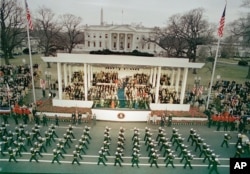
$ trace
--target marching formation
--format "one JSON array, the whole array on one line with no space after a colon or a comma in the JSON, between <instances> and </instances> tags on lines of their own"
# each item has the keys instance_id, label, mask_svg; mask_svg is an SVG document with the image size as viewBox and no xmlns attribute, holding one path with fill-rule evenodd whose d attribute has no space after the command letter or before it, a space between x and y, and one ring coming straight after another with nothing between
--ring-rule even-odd
<instances>
[{"instance_id":1,"label":"marching formation","mask_svg":"<svg viewBox=\"0 0 250 174\"><path fill-rule=\"evenodd\" d=\"M103 136L103 142L100 146L100 150L96 152L96 164L106 166L112 164L115 166L123 167L123 164L128 164L128 158L130 161L130 166L140 168L141 159L144 166L146 160L149 166L159 168L163 163L165 167L169 167L176 168L176 163L186 169L193 169L192 162L194 159L207 164L208 172L210 173L214 172L218 173L218 166L220 162L212 147L203 139L195 129L191 128L188 136L184 138L177 128L172 128L172 132L167 133L165 127L157 127L157 130L152 130L148 127L141 129L134 127L132 130L127 130L122 127L118 128L118 132L117 137L111 137L111 127L105 126ZM1 150L1 155L8 158L9 163L13 161L17 163L19 158L23 158L23 155L31 154L28 161L39 163L46 156L47 160L49 155L52 164L56 163L60 164L71 156L71 160L72 165L76 164L81 165L85 157L88 153L92 139L89 126L79 127L75 127L70 124L65 129L64 133L60 132L58 135L58 126L53 124L41 126L37 124L29 125L19 124L14 129L8 124L2 123L0 131ZM250 155L250 145L249 141L245 141L244 134L238 134L238 139L235 145L235 158L241 158L243 154ZM231 134L225 133L222 143L217 146L230 148ZM129 132L129 136L125 134L127 131L133 131ZM79 136L79 130L82 131ZM126 155L131 154L130 157ZM125 154L126 158L124 159Z\"/></svg>"}]
</instances>

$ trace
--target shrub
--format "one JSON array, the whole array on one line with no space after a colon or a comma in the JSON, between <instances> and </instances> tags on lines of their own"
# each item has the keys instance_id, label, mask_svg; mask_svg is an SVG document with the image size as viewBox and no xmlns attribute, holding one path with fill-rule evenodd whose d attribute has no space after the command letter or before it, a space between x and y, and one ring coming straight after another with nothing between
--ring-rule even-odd
<instances>
[{"instance_id":1,"label":"shrub","mask_svg":"<svg viewBox=\"0 0 250 174\"><path fill-rule=\"evenodd\" d=\"M239 66L248 66L248 62L244 60L240 60L238 63Z\"/></svg>"}]
</instances>

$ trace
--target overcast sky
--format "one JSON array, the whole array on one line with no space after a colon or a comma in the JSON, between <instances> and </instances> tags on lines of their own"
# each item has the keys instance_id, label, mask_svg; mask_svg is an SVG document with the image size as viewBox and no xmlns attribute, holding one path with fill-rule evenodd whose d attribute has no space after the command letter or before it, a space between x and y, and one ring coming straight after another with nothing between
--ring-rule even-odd
<instances>
[{"instance_id":1,"label":"overcast sky","mask_svg":"<svg viewBox=\"0 0 250 174\"><path fill-rule=\"evenodd\" d=\"M225 3L225 0L27 0L31 13L35 13L38 8L44 6L50 8L56 15L60 15L68 13L73 14L76 16L80 16L83 20L83 24L94 25L100 24L100 12L103 7L103 14L104 22L111 24L123 24L142 23L143 26L148 27L152 27L157 26L161 27L166 26L167 21L169 17L175 14L180 13L182 14L191 10L197 8L201 7L205 9L204 17L210 22L218 24L223 11ZM226 24L240 17L247 9L240 7L242 0L227 0Z\"/></svg>"}]
</instances>

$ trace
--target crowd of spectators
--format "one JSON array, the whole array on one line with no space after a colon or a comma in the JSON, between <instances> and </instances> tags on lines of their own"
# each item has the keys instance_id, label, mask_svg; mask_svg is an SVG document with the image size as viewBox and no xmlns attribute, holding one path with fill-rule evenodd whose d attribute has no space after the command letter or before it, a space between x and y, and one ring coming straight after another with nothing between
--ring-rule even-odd
<instances>
[{"instance_id":1,"label":"crowd of spectators","mask_svg":"<svg viewBox=\"0 0 250 174\"><path fill-rule=\"evenodd\" d=\"M125 100L128 108L131 103L136 104L137 102L142 103L150 103L155 102L155 87L152 87L152 84L149 84L149 75L144 73L135 73L134 75L123 78L122 79L118 78L118 72L114 71L107 72L102 71L93 73L92 87L88 91L88 100L99 100L101 107L105 105L105 102L110 101L106 105L110 107L112 100L115 101L115 105L118 106L119 104L119 100ZM84 100L84 76L83 72L79 71L80 72L74 72L69 85L63 87L63 98L67 99ZM161 103L179 103L179 97L176 91L167 87L170 85L170 79L167 75L163 74L161 77L160 84L159 96L158 101ZM118 90L123 89L124 95L122 97L118 95Z\"/></svg>"},{"instance_id":2,"label":"crowd of spectators","mask_svg":"<svg viewBox=\"0 0 250 174\"><path fill-rule=\"evenodd\" d=\"M83 78L84 76L82 71L76 71L78 72L74 72L72 78L71 77L69 85L63 87L63 97L64 99L77 100L83 100L84 98L84 82Z\"/></svg>"},{"instance_id":3,"label":"crowd of spectators","mask_svg":"<svg viewBox=\"0 0 250 174\"><path fill-rule=\"evenodd\" d=\"M222 81L217 81L213 87L212 87L214 98L213 104L210 105L209 110L209 114L211 117L209 126L216 126L216 129L219 131L221 127L225 130L223 131L232 130L230 131L236 130L240 132L249 131L250 131L250 129L246 127L250 123L247 119L246 115L250 115L250 110L249 106L250 102L250 83L246 81L246 82L242 84L238 83L235 81L228 81L220 80Z\"/></svg>"},{"instance_id":4,"label":"crowd of spectators","mask_svg":"<svg viewBox=\"0 0 250 174\"><path fill-rule=\"evenodd\" d=\"M15 103L19 103L23 101L23 99L28 92L29 85L31 84L31 80L30 67L27 65L17 65L19 66L13 65L1 65L0 68L0 107L9 107L10 105L14 105Z\"/></svg>"}]
</instances>

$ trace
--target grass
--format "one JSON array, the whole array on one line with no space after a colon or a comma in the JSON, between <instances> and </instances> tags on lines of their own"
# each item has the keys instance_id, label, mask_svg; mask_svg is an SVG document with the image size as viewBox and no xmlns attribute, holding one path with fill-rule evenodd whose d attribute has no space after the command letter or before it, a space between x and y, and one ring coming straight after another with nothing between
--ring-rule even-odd
<instances>
[{"instance_id":1,"label":"grass","mask_svg":"<svg viewBox=\"0 0 250 174\"><path fill-rule=\"evenodd\" d=\"M215 82L216 80L217 75L220 75L222 80L226 80L231 81L235 80L238 83L243 83L250 79L246 79L246 78L248 71L248 66L245 67L237 65L237 61L234 60L236 59L219 59L220 62L217 63L214 79ZM204 67L201 69L197 69L197 74L193 74L193 72L190 68L187 83L187 89L192 89L194 82L195 75L201 77L201 82L199 83L205 87L207 87L210 81L211 76L212 72L211 71L212 67L211 63L206 63ZM47 63L43 62L41 58L43 55L39 54L34 54L36 55L32 55L32 60L34 65L35 63L39 64L40 77L45 79L45 71L50 71L52 74L52 79L57 79L57 69L56 64L51 64L51 68L49 70L47 67ZM29 64L29 56L27 55L19 55L21 56L17 56L13 59L9 59L11 64L19 65L23 64L24 59L26 61L24 62ZM1 59L1 63L3 64L4 59ZM225 62L227 63L222 63Z\"/></svg>"}]
</instances>

